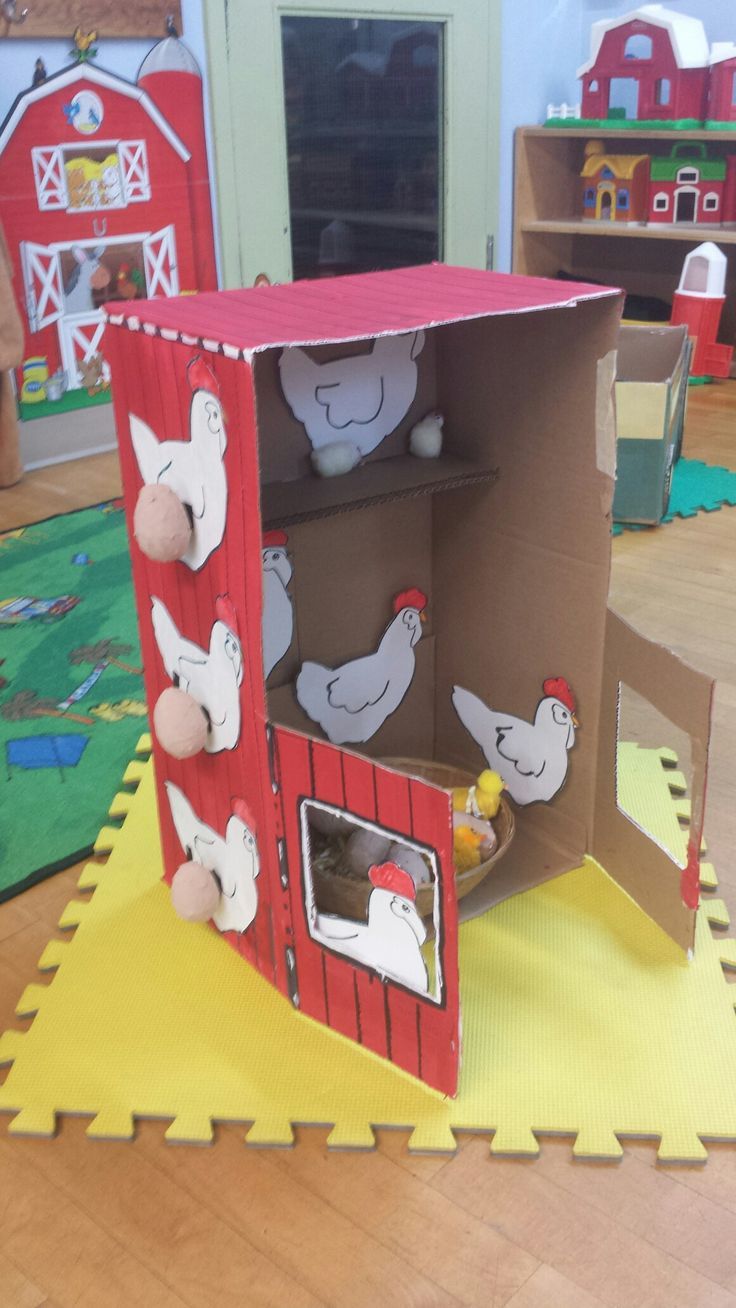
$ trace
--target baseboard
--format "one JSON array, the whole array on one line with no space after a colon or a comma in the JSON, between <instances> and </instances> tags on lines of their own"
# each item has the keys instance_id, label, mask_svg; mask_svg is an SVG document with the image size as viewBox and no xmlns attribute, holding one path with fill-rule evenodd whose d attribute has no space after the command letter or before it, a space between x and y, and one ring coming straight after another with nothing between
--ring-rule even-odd
<instances>
[{"instance_id":1,"label":"baseboard","mask_svg":"<svg viewBox=\"0 0 736 1308\"><path fill-rule=\"evenodd\" d=\"M103 405L59 414L52 417L40 418L20 423L20 448L22 461L27 471L115 449L117 445L112 405Z\"/></svg>"}]
</instances>

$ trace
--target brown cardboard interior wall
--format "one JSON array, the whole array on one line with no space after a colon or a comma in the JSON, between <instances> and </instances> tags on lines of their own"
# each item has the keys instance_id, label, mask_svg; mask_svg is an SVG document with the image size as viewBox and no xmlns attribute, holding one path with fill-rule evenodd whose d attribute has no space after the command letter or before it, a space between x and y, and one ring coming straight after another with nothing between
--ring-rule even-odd
<instances>
[{"instance_id":1,"label":"brown cardboard interior wall","mask_svg":"<svg viewBox=\"0 0 736 1308\"><path fill-rule=\"evenodd\" d=\"M435 497L435 590L437 650L437 753L450 759L469 756L481 767L483 757L458 720L450 701L454 683L478 694L489 706L532 721L545 678L564 675L575 692L581 726L569 759L568 781L551 804L526 806L521 823L572 866L585 854L592 829L598 723L610 557L610 477L598 470L595 409L597 361L615 347L620 301L609 299L558 311L444 327L439 348L441 409L454 412L447 431L461 429L479 454L484 443L500 476L490 492L481 486L465 492L461 514L449 494Z\"/></svg>"},{"instance_id":2,"label":"brown cardboard interior wall","mask_svg":"<svg viewBox=\"0 0 736 1308\"><path fill-rule=\"evenodd\" d=\"M690 833L697 851L702 836L713 681L705 675L690 668L666 648L645 639L613 612L608 612L603 696L599 743L595 824L591 849L595 857L656 922L686 950L693 946L695 913L683 901L681 893L681 868L617 807L615 769L619 683L624 682L651 703L660 713L690 735L692 764Z\"/></svg>"},{"instance_id":3,"label":"brown cardboard interior wall","mask_svg":"<svg viewBox=\"0 0 736 1308\"><path fill-rule=\"evenodd\" d=\"M429 330L423 356L421 413L428 409L427 364L436 361L439 405L446 418L446 451L499 468L499 481L301 523L289 529L297 635L295 646L271 679L269 710L276 722L320 736L296 703L292 685L300 660L312 658L331 667L374 650L391 616L391 598L400 589L418 584L429 596L429 625L418 647L416 679L403 705L361 751L374 757L400 755L454 762L475 772L483 765L482 754L457 719L450 700L454 683L474 691L492 706L532 721L545 677L565 675L575 692L582 725L570 758L568 782L551 805L529 805L522 813L514 849L487 894L497 899L577 864L591 844L610 550L611 478L598 469L595 410L597 361L615 347L620 301L591 302L569 310L483 320ZM262 453L273 477L308 466L291 452L288 462L276 456L283 427L283 401L274 395L273 355L269 372L257 365Z\"/></svg>"},{"instance_id":4,"label":"brown cardboard interior wall","mask_svg":"<svg viewBox=\"0 0 736 1308\"><path fill-rule=\"evenodd\" d=\"M686 327L674 327L650 328L625 324L621 326L618 343L617 380L635 382L666 382L672 377L682 354L683 343L687 335Z\"/></svg>"},{"instance_id":5,"label":"brown cardboard interior wall","mask_svg":"<svg viewBox=\"0 0 736 1308\"><path fill-rule=\"evenodd\" d=\"M294 568L290 586L295 616L295 640L286 658L274 669L268 689L294 681L302 661L310 659L332 667L374 651L393 616L393 596L410 587L418 587L430 598L421 645L433 629L431 561L431 496L376 505L368 509L322 518L288 528L288 547Z\"/></svg>"},{"instance_id":6,"label":"brown cardboard interior wall","mask_svg":"<svg viewBox=\"0 0 736 1308\"><path fill-rule=\"evenodd\" d=\"M304 428L293 416L283 396L280 383L278 364L281 350L273 349L256 356L254 363L261 483L266 484L314 476L309 458L312 448ZM436 408L436 374L434 333L427 331L423 350L418 357L418 380L417 393L409 411L399 427L385 439L366 461L372 462L408 453L408 435L411 428L422 416ZM306 353L317 363L369 352L370 343L363 341L307 348Z\"/></svg>"},{"instance_id":7,"label":"brown cardboard interior wall","mask_svg":"<svg viewBox=\"0 0 736 1308\"><path fill-rule=\"evenodd\" d=\"M431 760L433 747L435 673L434 669L435 643L434 637L430 636L422 639L415 649L416 667L412 684L399 710L389 718L369 742L364 745L355 744L344 746L348 750L376 759L402 756L419 760ZM275 723L317 738L324 738L319 726L311 721L301 708L295 696L293 684L288 684L268 691L269 718Z\"/></svg>"}]
</instances>

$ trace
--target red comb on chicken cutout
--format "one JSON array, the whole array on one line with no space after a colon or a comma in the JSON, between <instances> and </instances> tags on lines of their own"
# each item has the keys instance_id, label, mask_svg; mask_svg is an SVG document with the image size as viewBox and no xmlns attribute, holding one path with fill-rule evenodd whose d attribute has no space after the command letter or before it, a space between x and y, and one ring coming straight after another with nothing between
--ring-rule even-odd
<instances>
[{"instance_id":1,"label":"red comb on chicken cutout","mask_svg":"<svg viewBox=\"0 0 736 1308\"><path fill-rule=\"evenodd\" d=\"M264 533L262 537L262 548L272 548L285 547L288 542L288 536L283 530L271 530Z\"/></svg>"},{"instance_id":2,"label":"red comb on chicken cutout","mask_svg":"<svg viewBox=\"0 0 736 1308\"><path fill-rule=\"evenodd\" d=\"M255 821L252 813L249 807L245 801L241 799L236 799L233 804L232 813L237 817L248 827L251 832L255 832Z\"/></svg>"},{"instance_id":3,"label":"red comb on chicken cutout","mask_svg":"<svg viewBox=\"0 0 736 1308\"><path fill-rule=\"evenodd\" d=\"M425 609L428 601L426 596L422 591L417 588L411 588L402 592L395 596L393 604L393 610L396 615L404 608L413 608L421 612Z\"/></svg>"},{"instance_id":4,"label":"red comb on chicken cutout","mask_svg":"<svg viewBox=\"0 0 736 1308\"><path fill-rule=\"evenodd\" d=\"M187 368L187 377L192 391L203 390L210 392L219 397L219 388L216 378L202 356L198 355L190 362Z\"/></svg>"},{"instance_id":5,"label":"red comb on chicken cutout","mask_svg":"<svg viewBox=\"0 0 736 1308\"><path fill-rule=\"evenodd\" d=\"M576 707L575 698L571 689L565 678L558 677L556 678L549 678L544 681L543 688L545 695L556 699L563 703L574 714Z\"/></svg>"},{"instance_id":6,"label":"red comb on chicken cutout","mask_svg":"<svg viewBox=\"0 0 736 1308\"><path fill-rule=\"evenodd\" d=\"M237 617L235 608L229 596L222 595L217 597L215 607L216 617L233 631L237 633Z\"/></svg>"},{"instance_id":7,"label":"red comb on chicken cutout","mask_svg":"<svg viewBox=\"0 0 736 1308\"><path fill-rule=\"evenodd\" d=\"M369 879L374 887L388 890L412 901L416 900L416 888L410 875L393 863L387 862L379 865L373 865L369 870Z\"/></svg>"}]
</instances>

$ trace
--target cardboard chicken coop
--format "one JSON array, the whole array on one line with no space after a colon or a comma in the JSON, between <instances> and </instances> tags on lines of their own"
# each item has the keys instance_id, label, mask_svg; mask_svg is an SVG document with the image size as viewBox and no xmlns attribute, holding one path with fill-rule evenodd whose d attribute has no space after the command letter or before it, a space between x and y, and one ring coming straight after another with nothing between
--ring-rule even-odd
<instances>
[{"instance_id":1,"label":"cardboard chicken coop","mask_svg":"<svg viewBox=\"0 0 736 1308\"><path fill-rule=\"evenodd\" d=\"M216 885L204 917L298 1009L450 1095L456 1090L460 1052L457 901L451 795L436 779L447 769L502 771L517 830L506 854L461 905L465 916L576 866L588 851L685 950L693 945L711 685L666 650L643 639L607 608L615 447L612 395L621 297L615 290L433 265L334 280L109 307L105 348L111 367L148 692L157 731L163 704L183 693L206 729L176 758L154 738L161 830L167 881L185 864ZM682 868L620 809L616 789L617 712L625 683L691 736L694 768L688 865ZM364 878L363 909L336 914L322 897L319 862L325 833L347 828L383 850ZM313 464L336 440L357 465L340 476L317 476ZM417 454L413 433L428 415L442 414L442 446ZM142 526L145 506L162 527L154 546ZM407 871L419 857L425 872L418 890ZM430 912L418 912L419 891L430 895Z\"/></svg>"}]
</instances>

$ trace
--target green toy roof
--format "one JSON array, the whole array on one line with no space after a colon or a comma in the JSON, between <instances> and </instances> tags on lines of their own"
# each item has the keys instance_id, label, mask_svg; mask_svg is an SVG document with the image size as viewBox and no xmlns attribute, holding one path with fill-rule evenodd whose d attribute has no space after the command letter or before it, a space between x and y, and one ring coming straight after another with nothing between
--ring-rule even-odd
<instances>
[{"instance_id":1,"label":"green toy roof","mask_svg":"<svg viewBox=\"0 0 736 1308\"><path fill-rule=\"evenodd\" d=\"M724 181L726 174L726 163L724 159L709 159L696 156L691 157L677 156L675 157L652 157L650 167L650 176L652 180L665 181L676 181L677 175L680 169L692 167L697 169L701 180Z\"/></svg>"}]
</instances>

